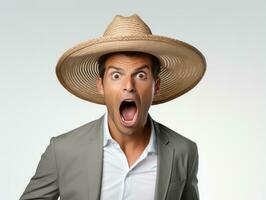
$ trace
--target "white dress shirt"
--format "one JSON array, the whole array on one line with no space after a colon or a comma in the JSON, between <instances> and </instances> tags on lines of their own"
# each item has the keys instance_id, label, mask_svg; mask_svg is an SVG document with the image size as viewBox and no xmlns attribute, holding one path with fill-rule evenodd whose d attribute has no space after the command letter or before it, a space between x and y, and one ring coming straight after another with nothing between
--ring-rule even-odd
<instances>
[{"instance_id":1,"label":"white dress shirt","mask_svg":"<svg viewBox=\"0 0 266 200\"><path fill-rule=\"evenodd\" d=\"M108 126L107 118L107 114L105 114L104 121L104 143L103 168L102 182L101 193L101 200L154 200L157 169L157 165L156 138L154 127L152 122L151 130L151 134L149 142L145 149L135 163L129 167L126 157L124 153L121 149L118 143L111 137Z\"/></svg>"}]
</instances>

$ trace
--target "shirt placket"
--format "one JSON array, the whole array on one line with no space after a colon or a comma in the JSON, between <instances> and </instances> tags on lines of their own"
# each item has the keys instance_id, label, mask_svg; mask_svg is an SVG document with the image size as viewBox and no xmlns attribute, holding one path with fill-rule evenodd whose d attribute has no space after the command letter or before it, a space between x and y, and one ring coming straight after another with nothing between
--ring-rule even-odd
<instances>
[{"instance_id":1,"label":"shirt placket","mask_svg":"<svg viewBox=\"0 0 266 200\"><path fill-rule=\"evenodd\" d=\"M122 162L124 172L122 178L121 190L121 194L119 199L123 200L127 200L128 192L127 194L128 190L127 188L130 188L130 186L128 186L128 179L130 175L131 171L133 171L136 166L147 157L147 149L145 149L141 155L135 163L130 167L128 166L128 162L126 157L124 153L117 142L115 141L113 141L113 144L114 146L121 156L121 164Z\"/></svg>"}]
</instances>

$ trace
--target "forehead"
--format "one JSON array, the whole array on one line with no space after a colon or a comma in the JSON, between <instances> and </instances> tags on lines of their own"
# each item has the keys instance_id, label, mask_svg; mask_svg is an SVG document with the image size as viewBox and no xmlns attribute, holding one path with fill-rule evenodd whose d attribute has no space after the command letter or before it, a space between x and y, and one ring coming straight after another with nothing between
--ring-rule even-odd
<instances>
[{"instance_id":1,"label":"forehead","mask_svg":"<svg viewBox=\"0 0 266 200\"><path fill-rule=\"evenodd\" d=\"M106 69L111 66L122 68L133 67L140 67L145 65L148 66L149 69L151 69L152 61L151 55L150 55L143 53L132 53L128 52L130 53L115 53L108 55L106 59L105 64Z\"/></svg>"}]
</instances>

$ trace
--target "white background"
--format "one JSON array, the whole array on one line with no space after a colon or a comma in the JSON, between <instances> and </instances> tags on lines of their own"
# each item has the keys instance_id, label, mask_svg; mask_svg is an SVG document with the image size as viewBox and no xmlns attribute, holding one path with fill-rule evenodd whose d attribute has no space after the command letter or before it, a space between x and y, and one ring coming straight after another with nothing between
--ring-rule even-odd
<instances>
[{"instance_id":1,"label":"white background","mask_svg":"<svg viewBox=\"0 0 266 200\"><path fill-rule=\"evenodd\" d=\"M83 1L79 0L71 1L52 0L40 1L36 0L10 1L1 0L0 13L0 108L1 159L0 168L1 176L1 199L18 199L34 173L41 156L49 142L50 138L70 130L101 116L105 111L104 107L83 101L67 92L58 82L55 73L55 64L64 51L81 41L100 36L115 14L130 15L137 12L151 28L154 34L169 36L189 43L200 49L205 56L208 64L205 77L192 91L168 103L152 107L150 112L154 119L161 122L197 143L200 157L198 179L201 200L265 200L266 178L266 138L265 133L266 125L266 60L266 4L264 0L182 1L127 1L123 0L107 1Z\"/></svg>"}]
</instances>

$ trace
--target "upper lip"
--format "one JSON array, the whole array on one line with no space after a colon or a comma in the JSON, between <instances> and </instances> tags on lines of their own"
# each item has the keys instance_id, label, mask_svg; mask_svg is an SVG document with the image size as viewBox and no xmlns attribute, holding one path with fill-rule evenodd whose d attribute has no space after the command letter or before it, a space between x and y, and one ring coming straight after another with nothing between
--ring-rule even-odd
<instances>
[{"instance_id":1,"label":"upper lip","mask_svg":"<svg viewBox=\"0 0 266 200\"><path fill-rule=\"evenodd\" d=\"M121 106L121 103L125 101L129 101L132 102L132 101L136 103L136 98L130 97L124 97L126 98L122 98L120 104Z\"/></svg>"},{"instance_id":2,"label":"upper lip","mask_svg":"<svg viewBox=\"0 0 266 200\"><path fill-rule=\"evenodd\" d=\"M138 108L138 104L136 98L132 97L126 97L122 98L119 105L119 109L120 109L120 105L121 106L123 102L127 101L130 102L134 102L137 108Z\"/></svg>"},{"instance_id":3,"label":"upper lip","mask_svg":"<svg viewBox=\"0 0 266 200\"><path fill-rule=\"evenodd\" d=\"M126 99L122 100L122 102L126 101L127 102L135 102L135 100L133 99Z\"/></svg>"}]
</instances>

